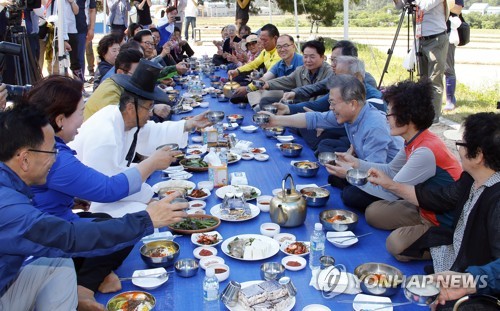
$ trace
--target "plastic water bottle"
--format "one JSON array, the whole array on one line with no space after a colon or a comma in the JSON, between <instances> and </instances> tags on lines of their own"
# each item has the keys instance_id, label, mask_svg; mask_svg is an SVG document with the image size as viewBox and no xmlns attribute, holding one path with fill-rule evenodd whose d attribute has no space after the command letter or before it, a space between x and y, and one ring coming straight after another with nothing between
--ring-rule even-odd
<instances>
[{"instance_id":1,"label":"plastic water bottle","mask_svg":"<svg viewBox=\"0 0 500 311\"><path fill-rule=\"evenodd\" d=\"M203 292L204 300L209 301L217 300L219 297L219 284L218 280L215 275L215 271L214 268L208 267L206 270L206 275L203 282Z\"/></svg>"},{"instance_id":2,"label":"plastic water bottle","mask_svg":"<svg viewBox=\"0 0 500 311\"><path fill-rule=\"evenodd\" d=\"M315 225L313 234L311 235L310 242L309 266L312 270L316 269L320 269L321 265L320 261L320 257L324 255L325 245L325 235L323 231L323 227L321 223L316 223Z\"/></svg>"},{"instance_id":3,"label":"plastic water bottle","mask_svg":"<svg viewBox=\"0 0 500 311\"><path fill-rule=\"evenodd\" d=\"M221 161L221 162L223 165L227 165L228 163L227 149L225 148L221 148L219 153L219 157Z\"/></svg>"}]
</instances>

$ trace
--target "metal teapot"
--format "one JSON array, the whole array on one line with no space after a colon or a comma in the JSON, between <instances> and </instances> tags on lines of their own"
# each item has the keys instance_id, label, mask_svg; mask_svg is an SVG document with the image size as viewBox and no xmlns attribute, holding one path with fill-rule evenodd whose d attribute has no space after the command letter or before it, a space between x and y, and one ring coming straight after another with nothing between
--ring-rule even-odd
<instances>
[{"instance_id":1,"label":"metal teapot","mask_svg":"<svg viewBox=\"0 0 500 311\"><path fill-rule=\"evenodd\" d=\"M234 81L230 81L226 83L223 88L223 94L228 98L232 98L234 94L234 93L240 86L240 84Z\"/></svg>"},{"instance_id":2,"label":"metal teapot","mask_svg":"<svg viewBox=\"0 0 500 311\"><path fill-rule=\"evenodd\" d=\"M288 174L282 179L282 191L278 193L275 197L273 197L270 203L270 215L272 222L276 223L283 227L294 227L302 225L304 222L307 214L306 201L299 192L296 191L292 175ZM290 189L285 188L286 179L290 178Z\"/></svg>"}]
</instances>

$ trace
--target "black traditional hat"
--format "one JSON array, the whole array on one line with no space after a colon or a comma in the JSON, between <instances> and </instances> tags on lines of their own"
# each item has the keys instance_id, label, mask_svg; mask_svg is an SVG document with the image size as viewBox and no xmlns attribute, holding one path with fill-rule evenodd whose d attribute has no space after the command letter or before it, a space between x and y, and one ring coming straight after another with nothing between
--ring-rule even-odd
<instances>
[{"instance_id":1,"label":"black traditional hat","mask_svg":"<svg viewBox=\"0 0 500 311\"><path fill-rule=\"evenodd\" d=\"M110 78L127 91L147 99L162 102L168 102L168 95L156 87L156 82L159 77L159 74L162 69L161 65L145 59L141 59L132 76L124 74L115 74Z\"/></svg>"}]
</instances>

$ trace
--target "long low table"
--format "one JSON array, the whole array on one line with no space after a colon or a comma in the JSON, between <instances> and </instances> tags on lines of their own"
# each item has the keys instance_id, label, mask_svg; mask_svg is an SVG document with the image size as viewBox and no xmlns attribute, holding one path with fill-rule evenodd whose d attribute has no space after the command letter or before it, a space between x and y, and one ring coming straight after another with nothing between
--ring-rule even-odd
<instances>
[{"instance_id":1,"label":"long low table","mask_svg":"<svg viewBox=\"0 0 500 311\"><path fill-rule=\"evenodd\" d=\"M296 142L305 146L299 158L285 158L276 146L277 140L266 137L261 128L254 133L248 134L239 129L230 132L237 134L238 139L252 141L254 147L264 147L270 156L269 161L263 162L242 160L228 166L229 172L245 172L250 185L260 188L263 195L272 195L272 190L281 187L281 181L286 174L291 173L296 184L312 184L322 185L327 184L328 173L322 166L317 175L311 178L304 178L292 173L290 161L300 159L316 161L314 154L300 137L296 137ZM386 250L385 241L390 232L374 229L367 224L363 215L358 213L360 221L353 233L358 234L373 232L373 234L361 238L357 244L345 249L338 248L326 241L325 255L333 256L338 264L344 265L351 274L358 265L369 262L385 263L399 268L405 276L423 273L423 266L431 262L418 262L402 263L395 260ZM157 289L148 291L156 297L157 305L156 310L206 310L208 306L204 303L202 285L205 270L200 269L195 277L183 278L173 273L167 283ZM329 299L319 291L310 286L311 270L307 267L302 270L294 272L286 270L286 275L290 277L298 290L294 310L301 310L306 306L312 304L323 304L334 310L353 310L352 304L337 303L341 300L352 300L356 296L344 294ZM227 256L220 250L220 243L217 247L219 256L223 257L230 268L230 277L219 285L221 292L231 279L240 282L260 280L260 265L265 262L280 262L286 255L281 252L266 260L254 261L240 261ZM314 224L319 221L319 213L326 209L349 209L341 202L339 189L328 186L330 197L325 207L308 207L305 224L294 228L281 228L281 232L293 233L299 241L308 241L314 229ZM256 218L241 222L223 222L217 230L225 239L239 234L260 234L260 224L271 221L269 213L262 212ZM253 124L252 119L253 112L248 105L244 110L229 102L221 103L208 95L203 98L210 103L208 110L223 110L227 114L244 114L243 126ZM140 258L139 249L143 243L139 242L116 273L121 277L131 276L134 270L148 268ZM180 246L180 258L194 258L193 251L196 247L188 235L174 239ZM215 189L207 200L207 214L211 207L222 202L215 194ZM196 183L203 180L208 180L208 172L194 173L190 180ZM114 294L104 294L98 293L95 298L104 305ZM407 301L401 288L391 299L395 302ZM140 290L129 281L122 281L123 291ZM191 113L175 115L174 119L201 113L205 108L195 108ZM158 171L148 181L151 185L161 181L161 175ZM424 308L414 305L407 305L399 309L410 310L420 310ZM215 309L226 310L224 304L220 303ZM166 270L173 270L172 266ZM213 303L209 307L213 310Z\"/></svg>"}]
</instances>

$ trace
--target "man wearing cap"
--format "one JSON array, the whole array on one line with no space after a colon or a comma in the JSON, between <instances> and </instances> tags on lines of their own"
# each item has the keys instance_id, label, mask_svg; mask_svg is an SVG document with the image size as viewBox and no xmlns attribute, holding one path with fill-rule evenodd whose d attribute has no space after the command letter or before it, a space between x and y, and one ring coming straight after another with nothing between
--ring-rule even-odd
<instances>
[{"instance_id":1,"label":"man wearing cap","mask_svg":"<svg viewBox=\"0 0 500 311\"><path fill-rule=\"evenodd\" d=\"M177 143L182 148L187 145L187 133L197 127L204 127L211 123L205 117L206 112L187 120L171 122L155 123L149 120L153 105L153 100L166 101L166 94L154 86L161 68L158 64L142 59L133 75L116 74L111 79L124 88L118 105L107 106L98 111L83 124L73 142L68 145L77 152L77 158L85 164L107 175L113 175L122 171L129 166L137 153L146 156L150 155L158 146L169 143ZM154 196L150 185L144 184L141 192L128 197L124 200L112 203L113 207L108 204L93 203L90 209L94 212L105 211L113 217L117 217L130 212L144 209L145 205Z\"/></svg>"},{"instance_id":2,"label":"man wearing cap","mask_svg":"<svg viewBox=\"0 0 500 311\"><path fill-rule=\"evenodd\" d=\"M262 47L260 43L256 34L250 34L243 38L243 39L240 43L241 49L243 52L236 51L236 55L231 54L227 55L227 60L235 65L235 67L240 67L247 63L252 62L256 58L257 58L261 51ZM240 76L241 80L247 79L246 77Z\"/></svg>"},{"instance_id":3,"label":"man wearing cap","mask_svg":"<svg viewBox=\"0 0 500 311\"><path fill-rule=\"evenodd\" d=\"M276 48L277 40L280 35L277 27L271 24L265 24L261 29L260 33L259 38L264 49L255 60L243 66L237 68L237 69L228 71L228 75L229 79L234 78L243 72L249 72L257 69L263 65L268 71L281 59L278 53ZM239 87L235 92L233 97L241 97L246 95L248 91L246 87Z\"/></svg>"}]
</instances>

